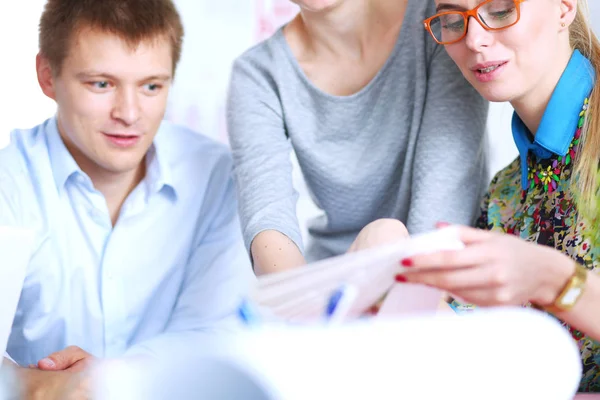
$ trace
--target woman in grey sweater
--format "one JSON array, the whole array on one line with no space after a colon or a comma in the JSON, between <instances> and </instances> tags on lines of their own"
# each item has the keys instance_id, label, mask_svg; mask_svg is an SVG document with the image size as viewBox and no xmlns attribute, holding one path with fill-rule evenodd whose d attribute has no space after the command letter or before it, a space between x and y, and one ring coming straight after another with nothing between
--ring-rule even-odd
<instances>
[{"instance_id":1,"label":"woman in grey sweater","mask_svg":"<svg viewBox=\"0 0 600 400\"><path fill-rule=\"evenodd\" d=\"M229 90L227 118L229 135L234 157L243 233L258 275L287 269L348 251L361 229L373 221L383 218L403 221L411 235L430 230L441 220L464 224L471 224L487 179L484 154L484 138L487 104L465 80L442 46L437 47L420 22L435 12L434 1L426 0L293 0L302 10L293 20L270 38L244 53L234 63ZM296 213L297 194L293 187L290 154L293 148L313 199L323 214L309 223L310 242L304 249Z\"/></svg>"}]
</instances>

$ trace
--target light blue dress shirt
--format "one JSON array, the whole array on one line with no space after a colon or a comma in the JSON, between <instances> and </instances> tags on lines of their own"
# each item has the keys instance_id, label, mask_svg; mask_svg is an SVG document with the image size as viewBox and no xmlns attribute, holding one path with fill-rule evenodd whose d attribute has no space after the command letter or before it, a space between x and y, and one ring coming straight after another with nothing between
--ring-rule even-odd
<instances>
[{"instance_id":1,"label":"light blue dress shirt","mask_svg":"<svg viewBox=\"0 0 600 400\"><path fill-rule=\"evenodd\" d=\"M28 365L70 345L75 345L98 357L113 357L131 354L168 352L169 341L192 332L217 334L235 327L235 310L253 277L240 232L232 173L232 162L226 147L188 130L163 122L146 158L147 173L145 178L125 200L117 224L112 227L105 199L75 162L58 134L56 118L30 130L17 130L12 133L10 146L0 151L0 225L13 225L33 228L37 235L35 250L30 261L6 352L19 364Z\"/></svg>"},{"instance_id":2,"label":"light blue dress shirt","mask_svg":"<svg viewBox=\"0 0 600 400\"><path fill-rule=\"evenodd\" d=\"M539 159L548 159L554 154L561 156L565 156L574 137L579 119L579 114L582 108L585 98L589 97L595 83L595 73L591 62L577 50L574 50L570 60L558 83L546 108L537 131L534 137L517 114L513 113L512 126L513 138L520 154L521 160L522 188L525 190L529 186L527 156L530 151Z\"/></svg>"}]
</instances>

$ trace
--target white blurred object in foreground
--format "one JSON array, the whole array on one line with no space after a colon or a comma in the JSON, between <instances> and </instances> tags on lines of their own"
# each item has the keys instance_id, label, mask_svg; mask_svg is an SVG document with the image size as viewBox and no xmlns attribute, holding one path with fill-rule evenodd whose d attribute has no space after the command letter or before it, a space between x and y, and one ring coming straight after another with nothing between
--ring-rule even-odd
<instances>
[{"instance_id":1,"label":"white blurred object in foreground","mask_svg":"<svg viewBox=\"0 0 600 400\"><path fill-rule=\"evenodd\" d=\"M106 364L98 384L104 394L101 400L174 399L241 399L256 400L279 399L285 400L324 399L434 399L488 400L525 399L566 400L573 398L581 376L580 354L568 332L552 317L530 309L494 309L459 317L442 315L391 320L366 320L344 325L276 326L256 326L232 340L208 344L191 341L178 341L169 360L161 360L143 370L134 370L131 363Z\"/></svg>"}]
</instances>

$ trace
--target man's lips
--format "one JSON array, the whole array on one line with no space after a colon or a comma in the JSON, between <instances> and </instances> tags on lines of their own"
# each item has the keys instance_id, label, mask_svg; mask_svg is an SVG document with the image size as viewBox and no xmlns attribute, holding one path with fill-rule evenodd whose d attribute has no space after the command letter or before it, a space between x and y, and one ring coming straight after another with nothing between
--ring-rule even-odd
<instances>
[{"instance_id":1,"label":"man's lips","mask_svg":"<svg viewBox=\"0 0 600 400\"><path fill-rule=\"evenodd\" d=\"M104 135L114 137L120 137L129 138L142 136L139 134L134 134L120 133L106 132L102 132Z\"/></svg>"},{"instance_id":2,"label":"man's lips","mask_svg":"<svg viewBox=\"0 0 600 400\"><path fill-rule=\"evenodd\" d=\"M134 134L112 133L103 132L103 135L107 138L109 142L118 147L126 148L134 145L138 143L142 135Z\"/></svg>"}]
</instances>

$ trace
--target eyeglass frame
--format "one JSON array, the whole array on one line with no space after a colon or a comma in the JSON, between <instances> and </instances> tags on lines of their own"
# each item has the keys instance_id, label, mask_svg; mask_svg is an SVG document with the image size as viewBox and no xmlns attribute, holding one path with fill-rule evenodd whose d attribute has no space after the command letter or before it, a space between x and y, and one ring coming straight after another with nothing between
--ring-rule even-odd
<instances>
[{"instance_id":1,"label":"eyeglass frame","mask_svg":"<svg viewBox=\"0 0 600 400\"><path fill-rule=\"evenodd\" d=\"M479 17L478 10L483 6L496 0L486 0L470 10L464 11L447 11L436 14L435 15L424 20L424 26L434 40L441 45L447 45L454 44L465 38L468 32L468 25L471 16L487 31L500 31L511 27L515 25L519 22L521 14L520 6L525 0L512 0L517 8L517 18L515 22L500 28L492 28L486 25ZM447 42L439 41L435 36L431 28L431 21L444 15L450 15L451 13L452 15L461 14L465 22L465 27L464 32L461 37L453 41Z\"/></svg>"}]
</instances>

